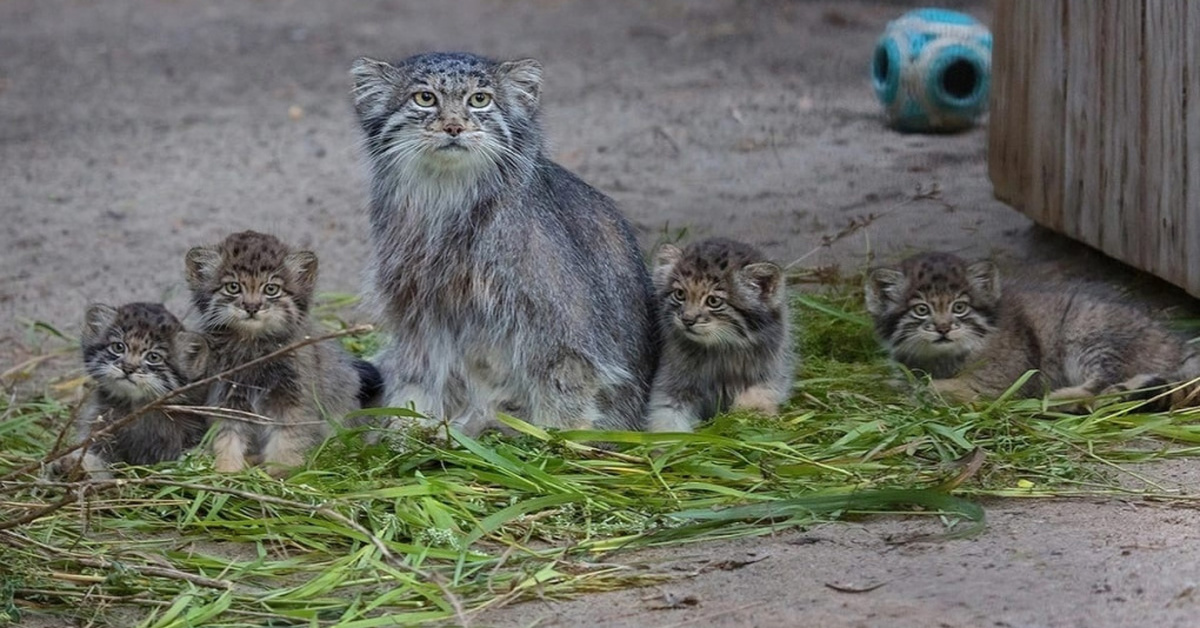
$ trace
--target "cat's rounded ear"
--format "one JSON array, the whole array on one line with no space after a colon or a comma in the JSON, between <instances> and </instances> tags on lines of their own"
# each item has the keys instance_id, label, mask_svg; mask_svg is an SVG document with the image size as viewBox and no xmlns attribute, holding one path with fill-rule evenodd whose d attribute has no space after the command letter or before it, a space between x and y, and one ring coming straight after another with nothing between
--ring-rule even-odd
<instances>
[{"instance_id":1,"label":"cat's rounded ear","mask_svg":"<svg viewBox=\"0 0 1200 628\"><path fill-rule=\"evenodd\" d=\"M682 257L682 251L677 247L673 245L664 243L657 248L654 255L652 273L653 283L656 290L662 290L669 285L671 274L675 266Z\"/></svg>"},{"instance_id":2,"label":"cat's rounded ear","mask_svg":"<svg viewBox=\"0 0 1200 628\"><path fill-rule=\"evenodd\" d=\"M174 336L174 349L179 361L179 366L189 379L196 379L202 376L207 365L209 354L209 347L206 338L198 333L187 331L180 331Z\"/></svg>"},{"instance_id":3,"label":"cat's rounded ear","mask_svg":"<svg viewBox=\"0 0 1200 628\"><path fill-rule=\"evenodd\" d=\"M866 308L870 314L877 316L883 315L888 309L889 303L899 303L907 286L907 280L903 272L891 268L878 268L869 272L864 285L865 301Z\"/></svg>"},{"instance_id":4,"label":"cat's rounded ear","mask_svg":"<svg viewBox=\"0 0 1200 628\"><path fill-rule=\"evenodd\" d=\"M217 271L220 264L221 254L215 247L202 246L190 249L186 256L186 277L189 287L195 290L203 286Z\"/></svg>"},{"instance_id":5,"label":"cat's rounded ear","mask_svg":"<svg viewBox=\"0 0 1200 628\"><path fill-rule=\"evenodd\" d=\"M976 295L995 303L999 301L1001 296L1001 286L998 269L992 261L982 260L968 264L966 271L968 281Z\"/></svg>"},{"instance_id":6,"label":"cat's rounded ear","mask_svg":"<svg viewBox=\"0 0 1200 628\"><path fill-rule=\"evenodd\" d=\"M781 268L775 264L768 261L746 265L740 272L742 276L758 289L762 301L769 303L778 303L782 301L783 290L781 288L783 276Z\"/></svg>"},{"instance_id":7,"label":"cat's rounded ear","mask_svg":"<svg viewBox=\"0 0 1200 628\"><path fill-rule=\"evenodd\" d=\"M311 289L315 287L318 269L318 259L315 253L308 251L295 251L287 255L284 260L284 264L304 289Z\"/></svg>"},{"instance_id":8,"label":"cat's rounded ear","mask_svg":"<svg viewBox=\"0 0 1200 628\"><path fill-rule=\"evenodd\" d=\"M117 309L109 305L94 303L88 306L85 312L84 322L82 330L82 339L84 344L88 344L97 340L112 326L117 317Z\"/></svg>"},{"instance_id":9,"label":"cat's rounded ear","mask_svg":"<svg viewBox=\"0 0 1200 628\"><path fill-rule=\"evenodd\" d=\"M534 110L539 106L542 81L542 64L534 59L524 59L500 63L497 69L497 74L502 85L517 98L518 102L528 110Z\"/></svg>"},{"instance_id":10,"label":"cat's rounded ear","mask_svg":"<svg viewBox=\"0 0 1200 628\"><path fill-rule=\"evenodd\" d=\"M353 92L355 109L359 116L364 119L377 116L382 113L391 97L399 78L399 70L385 62L360 56L351 66L350 72L354 80Z\"/></svg>"}]
</instances>

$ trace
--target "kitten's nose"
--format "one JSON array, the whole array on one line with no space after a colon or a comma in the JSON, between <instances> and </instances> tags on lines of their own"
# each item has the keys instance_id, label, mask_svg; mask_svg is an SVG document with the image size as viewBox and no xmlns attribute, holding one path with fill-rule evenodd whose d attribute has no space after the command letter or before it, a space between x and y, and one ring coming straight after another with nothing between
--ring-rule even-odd
<instances>
[{"instance_id":1,"label":"kitten's nose","mask_svg":"<svg viewBox=\"0 0 1200 628\"><path fill-rule=\"evenodd\" d=\"M456 137L462 133L464 129L463 125L455 122L446 123L443 127L443 131L452 137Z\"/></svg>"},{"instance_id":2,"label":"kitten's nose","mask_svg":"<svg viewBox=\"0 0 1200 628\"><path fill-rule=\"evenodd\" d=\"M121 369L125 375L129 375L133 373L137 370L137 366L128 362L122 362L120 366Z\"/></svg>"},{"instance_id":3,"label":"kitten's nose","mask_svg":"<svg viewBox=\"0 0 1200 628\"><path fill-rule=\"evenodd\" d=\"M687 327L692 327L697 321L697 317L693 316L682 315L680 318L681 322Z\"/></svg>"},{"instance_id":4,"label":"kitten's nose","mask_svg":"<svg viewBox=\"0 0 1200 628\"><path fill-rule=\"evenodd\" d=\"M261 304L257 302L247 302L243 304L243 308L252 318L261 308Z\"/></svg>"}]
</instances>

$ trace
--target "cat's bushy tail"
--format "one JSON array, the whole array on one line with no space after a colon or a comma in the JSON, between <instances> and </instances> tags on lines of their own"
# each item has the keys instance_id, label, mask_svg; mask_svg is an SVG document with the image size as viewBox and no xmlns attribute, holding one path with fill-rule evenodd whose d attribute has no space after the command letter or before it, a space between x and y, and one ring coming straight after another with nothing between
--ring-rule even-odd
<instances>
[{"instance_id":1,"label":"cat's bushy tail","mask_svg":"<svg viewBox=\"0 0 1200 628\"><path fill-rule=\"evenodd\" d=\"M383 378L379 368L364 359L356 358L353 361L353 366L358 374L359 384L357 398L361 408L377 407L382 403L383 385Z\"/></svg>"}]
</instances>

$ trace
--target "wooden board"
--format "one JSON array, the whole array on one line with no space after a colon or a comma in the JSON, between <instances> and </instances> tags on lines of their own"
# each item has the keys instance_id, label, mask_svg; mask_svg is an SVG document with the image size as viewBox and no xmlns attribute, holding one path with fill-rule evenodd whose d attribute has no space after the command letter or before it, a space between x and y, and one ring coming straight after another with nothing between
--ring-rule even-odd
<instances>
[{"instance_id":1,"label":"wooden board","mask_svg":"<svg viewBox=\"0 0 1200 628\"><path fill-rule=\"evenodd\" d=\"M999 3L995 12L992 97L989 130L989 170L996 196L1043 225L1095 247L1116 258L1157 275L1200 297L1200 3L1189 8L1187 0L1009 0Z\"/></svg>"}]
</instances>

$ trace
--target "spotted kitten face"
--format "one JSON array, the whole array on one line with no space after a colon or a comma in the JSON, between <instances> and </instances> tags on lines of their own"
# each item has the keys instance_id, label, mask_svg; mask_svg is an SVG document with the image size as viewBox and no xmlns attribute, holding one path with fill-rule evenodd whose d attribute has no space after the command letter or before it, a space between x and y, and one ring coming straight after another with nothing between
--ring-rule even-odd
<instances>
[{"instance_id":1,"label":"spotted kitten face","mask_svg":"<svg viewBox=\"0 0 1200 628\"><path fill-rule=\"evenodd\" d=\"M942 253L927 253L904 260L898 269L882 268L871 271L866 286L867 308L874 318L877 330L899 359L919 362L962 358L980 348L986 337L995 327L995 309L1000 299L1000 286L995 265L985 261L968 264L955 256Z\"/></svg>"},{"instance_id":2,"label":"spotted kitten face","mask_svg":"<svg viewBox=\"0 0 1200 628\"><path fill-rule=\"evenodd\" d=\"M218 246L193 248L187 255L187 274L195 305L201 313L204 327L209 330L230 330L248 337L282 335L295 329L305 320L315 285L317 266L317 257L309 251L292 252L282 242L270 235L248 231L231 235Z\"/></svg>"},{"instance_id":3,"label":"spotted kitten face","mask_svg":"<svg viewBox=\"0 0 1200 628\"><path fill-rule=\"evenodd\" d=\"M533 59L500 63L464 53L431 53L411 57L395 65L364 58L353 65L355 105L375 166L394 171L417 169L427 176L449 176L476 175L511 167L517 162L527 160L541 87L541 65Z\"/></svg>"},{"instance_id":4,"label":"spotted kitten face","mask_svg":"<svg viewBox=\"0 0 1200 628\"><path fill-rule=\"evenodd\" d=\"M738 347L753 344L761 330L780 321L783 304L780 269L772 263L752 261L755 256L739 248L731 249L731 245L746 246L730 241L706 241L682 251L672 245L662 245L656 256L654 278L666 331L681 341L712 347Z\"/></svg>"},{"instance_id":5,"label":"spotted kitten face","mask_svg":"<svg viewBox=\"0 0 1200 628\"><path fill-rule=\"evenodd\" d=\"M86 371L104 391L115 397L133 402L149 401L184 385L192 374L198 372L203 353L198 336L184 331L178 320L160 304L132 303L116 308L98 303L88 307L81 341Z\"/></svg>"}]
</instances>

